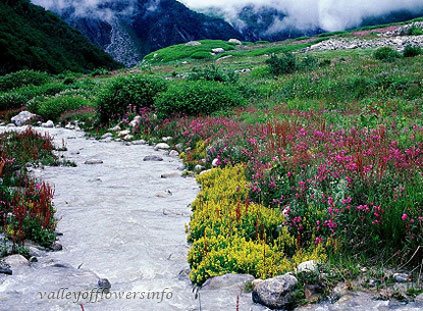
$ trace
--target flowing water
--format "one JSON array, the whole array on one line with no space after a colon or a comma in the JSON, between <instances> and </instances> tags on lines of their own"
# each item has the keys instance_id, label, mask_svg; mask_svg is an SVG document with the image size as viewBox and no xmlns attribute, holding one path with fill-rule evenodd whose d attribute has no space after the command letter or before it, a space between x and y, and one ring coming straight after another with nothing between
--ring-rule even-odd
<instances>
[{"instance_id":1,"label":"flowing water","mask_svg":"<svg viewBox=\"0 0 423 311\"><path fill-rule=\"evenodd\" d=\"M200 299L194 297L191 284L187 276L187 252L189 247L186 241L185 226L189 221L190 213L189 205L194 199L198 191L198 186L193 178L181 178L178 168L181 164L179 160L153 150L152 146L126 144L121 142L101 142L85 138L84 133L61 129L39 129L49 132L54 138L57 145L65 144L68 150L62 153L67 159L76 163L78 167L49 167L33 170L33 174L54 185L55 189L54 201L59 219L57 231L64 234L58 238L64 249L58 252L39 252L38 262L12 264L13 276L0 275L0 311L53 310L114 310L204 310L248 310L259 311L267 309L252 303L251 294L241 293L242 289L236 284L220 287L211 287L201 291ZM375 302L365 295L359 295L350 300L332 305L317 305L305 307L300 310L328 311L333 310L420 310L416 307L391 306L386 302ZM111 284L110 295L97 295L97 283L99 278L107 278ZM142 161L146 155L161 155L165 161L159 162ZM104 163L91 165L83 164L88 160L100 160ZM154 292L154 298L146 299L148 292ZM161 174L168 174L170 178L161 178Z\"/></svg>"}]
</instances>

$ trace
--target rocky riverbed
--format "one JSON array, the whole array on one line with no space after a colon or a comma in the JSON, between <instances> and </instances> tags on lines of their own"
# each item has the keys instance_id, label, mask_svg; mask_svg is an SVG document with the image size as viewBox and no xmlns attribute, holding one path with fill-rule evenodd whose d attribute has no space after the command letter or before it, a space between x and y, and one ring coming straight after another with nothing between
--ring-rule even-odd
<instances>
[{"instance_id":1,"label":"rocky riverbed","mask_svg":"<svg viewBox=\"0 0 423 311\"><path fill-rule=\"evenodd\" d=\"M246 284L250 284L255 278L248 275L226 275L208 280L199 292L194 291L188 277L188 266L186 257L188 249L184 227L188 223L191 212L189 206L197 194L198 187L194 179L181 177L181 163L176 156L169 156L166 151L137 142L98 141L86 138L83 132L59 128L39 128L54 137L56 145L67 148L60 155L75 163L77 167L56 167L32 168L32 173L55 186L54 202L57 209L59 239L56 252L48 252L32 244L28 245L33 257L31 262L19 255L8 256L0 268L12 269L13 274L0 273L0 310L107 310L237 310L262 311L270 309L253 302L251 293L245 292ZM374 300L370 293L346 293L335 303L325 303L298 308L299 311L378 310L397 310L418 311L423 307L423 301L406 305L399 302ZM266 298L274 299L269 291ZM271 283L263 289L273 288ZM0 131L6 131L6 127L0 127Z\"/></svg>"}]
</instances>

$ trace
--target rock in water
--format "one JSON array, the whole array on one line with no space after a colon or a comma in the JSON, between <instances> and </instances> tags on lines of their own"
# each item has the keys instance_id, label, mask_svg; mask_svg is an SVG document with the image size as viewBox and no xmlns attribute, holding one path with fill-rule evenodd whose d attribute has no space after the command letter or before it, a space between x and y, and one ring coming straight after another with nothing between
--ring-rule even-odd
<instances>
[{"instance_id":1,"label":"rock in water","mask_svg":"<svg viewBox=\"0 0 423 311\"><path fill-rule=\"evenodd\" d=\"M43 122L41 126L45 128L54 128L54 122L52 120L48 120L48 121L44 123Z\"/></svg>"},{"instance_id":2,"label":"rock in water","mask_svg":"<svg viewBox=\"0 0 423 311\"><path fill-rule=\"evenodd\" d=\"M17 126L21 126L30 124L34 122L38 119L39 119L39 116L28 111L22 111L17 115L11 118L11 122L12 122Z\"/></svg>"},{"instance_id":3,"label":"rock in water","mask_svg":"<svg viewBox=\"0 0 423 311\"><path fill-rule=\"evenodd\" d=\"M163 161L163 158L159 156L154 155L150 155L145 157L144 157L143 161Z\"/></svg>"},{"instance_id":4,"label":"rock in water","mask_svg":"<svg viewBox=\"0 0 423 311\"><path fill-rule=\"evenodd\" d=\"M108 279L104 278L98 280L98 284L99 288L107 291L111 288L111 284Z\"/></svg>"},{"instance_id":5,"label":"rock in water","mask_svg":"<svg viewBox=\"0 0 423 311\"><path fill-rule=\"evenodd\" d=\"M170 146L168 144L164 143L158 143L155 147L154 149L157 151L158 150L166 150L170 149Z\"/></svg>"},{"instance_id":6,"label":"rock in water","mask_svg":"<svg viewBox=\"0 0 423 311\"><path fill-rule=\"evenodd\" d=\"M88 160L84 162L84 164L89 165L103 164L103 161L102 160L92 159L93 160Z\"/></svg>"},{"instance_id":7,"label":"rock in water","mask_svg":"<svg viewBox=\"0 0 423 311\"><path fill-rule=\"evenodd\" d=\"M287 274L262 281L253 283L254 288L252 294L253 302L261 304L271 309L283 309L289 306L293 302L293 298L292 293L296 286L298 281L292 274L288 273Z\"/></svg>"},{"instance_id":8,"label":"rock in water","mask_svg":"<svg viewBox=\"0 0 423 311\"><path fill-rule=\"evenodd\" d=\"M9 264L5 263L4 261L0 261L0 274L3 274L12 275L13 272L12 271Z\"/></svg>"}]
</instances>

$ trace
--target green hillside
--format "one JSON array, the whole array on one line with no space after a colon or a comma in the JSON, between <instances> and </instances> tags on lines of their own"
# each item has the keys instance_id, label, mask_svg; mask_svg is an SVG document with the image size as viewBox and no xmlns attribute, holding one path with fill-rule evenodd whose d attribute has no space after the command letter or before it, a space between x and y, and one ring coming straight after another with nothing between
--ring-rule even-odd
<instances>
[{"instance_id":1,"label":"green hillside","mask_svg":"<svg viewBox=\"0 0 423 311\"><path fill-rule=\"evenodd\" d=\"M52 13L50 13L26 0L1 0L0 5L0 74L11 72L23 69L30 69L45 70L49 72L56 73L68 70L80 72L100 67L113 69L119 66L111 57L93 45L77 31L71 28Z\"/></svg>"}]
</instances>

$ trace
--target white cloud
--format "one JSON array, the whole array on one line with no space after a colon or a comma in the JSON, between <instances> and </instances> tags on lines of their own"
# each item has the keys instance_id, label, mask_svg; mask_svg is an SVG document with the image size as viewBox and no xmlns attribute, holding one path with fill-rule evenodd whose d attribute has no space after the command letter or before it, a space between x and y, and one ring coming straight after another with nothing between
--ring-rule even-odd
<instances>
[{"instance_id":1,"label":"white cloud","mask_svg":"<svg viewBox=\"0 0 423 311\"><path fill-rule=\"evenodd\" d=\"M210 7L218 7L223 11L227 20L231 22L236 22L236 13L243 7L250 4L257 8L264 6L270 6L278 9L286 13L289 16L282 21L278 20L272 27L272 31L286 27L293 26L300 29L307 29L311 27L319 27L328 31L332 31L341 30L359 25L365 18L385 14L399 10L423 10L423 0L179 0L184 4L193 9L201 10Z\"/></svg>"}]
</instances>

